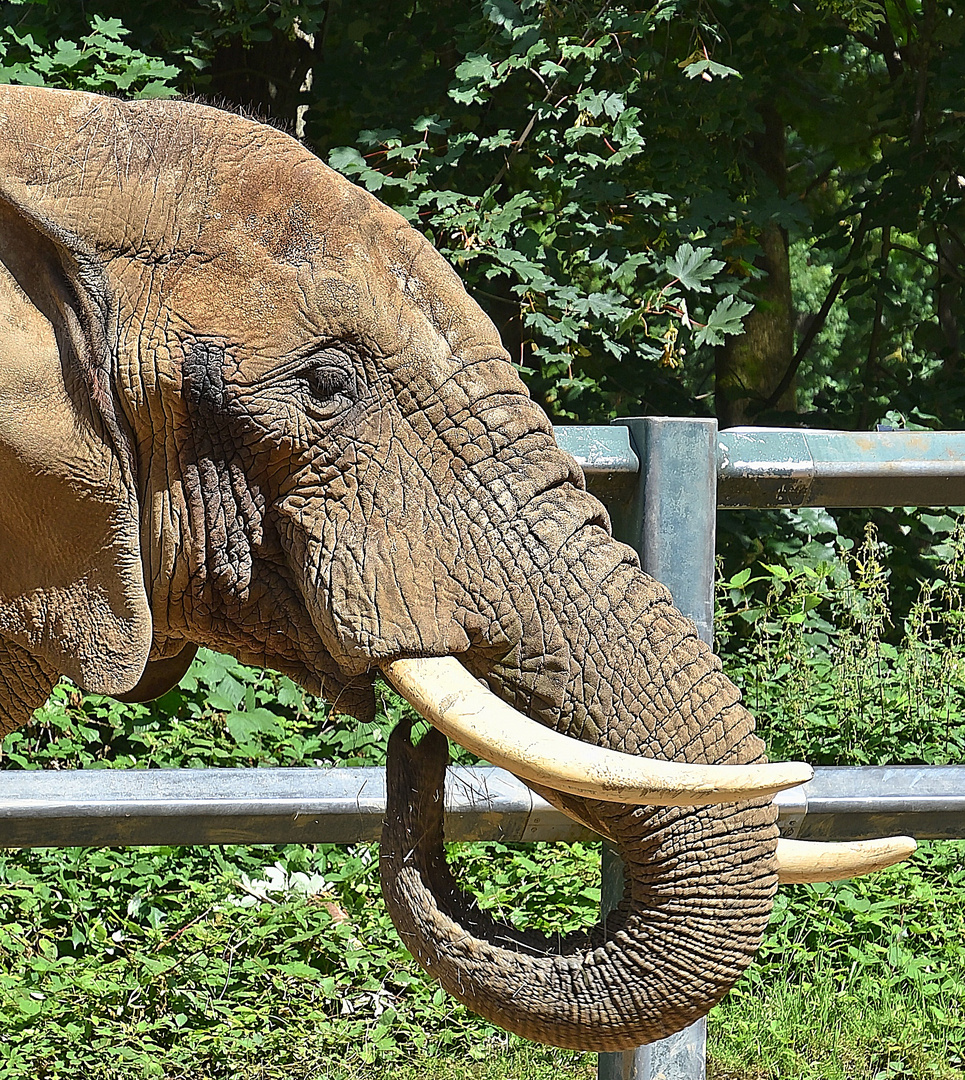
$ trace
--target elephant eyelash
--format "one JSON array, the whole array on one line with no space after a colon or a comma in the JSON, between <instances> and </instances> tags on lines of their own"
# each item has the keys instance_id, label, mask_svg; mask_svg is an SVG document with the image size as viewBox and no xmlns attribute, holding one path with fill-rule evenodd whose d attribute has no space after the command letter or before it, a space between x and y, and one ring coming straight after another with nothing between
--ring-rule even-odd
<instances>
[{"instance_id":1,"label":"elephant eyelash","mask_svg":"<svg viewBox=\"0 0 965 1080\"><path fill-rule=\"evenodd\" d=\"M314 371L323 372L340 373L351 382L354 377L355 364L351 354L346 349L317 344L289 354L260 376L252 380L252 385L288 384L294 377L309 381Z\"/></svg>"},{"instance_id":2,"label":"elephant eyelash","mask_svg":"<svg viewBox=\"0 0 965 1080\"><path fill-rule=\"evenodd\" d=\"M305 373L306 380L314 396L321 401L327 401L339 395L350 395L354 385L354 380L351 373L341 369L326 367L310 367Z\"/></svg>"},{"instance_id":3,"label":"elephant eyelash","mask_svg":"<svg viewBox=\"0 0 965 1080\"><path fill-rule=\"evenodd\" d=\"M357 402L360 395L360 379L351 355L340 348L317 348L291 357L243 389L242 394L272 397L279 395L288 400L297 399L308 416L318 421L332 421Z\"/></svg>"}]
</instances>

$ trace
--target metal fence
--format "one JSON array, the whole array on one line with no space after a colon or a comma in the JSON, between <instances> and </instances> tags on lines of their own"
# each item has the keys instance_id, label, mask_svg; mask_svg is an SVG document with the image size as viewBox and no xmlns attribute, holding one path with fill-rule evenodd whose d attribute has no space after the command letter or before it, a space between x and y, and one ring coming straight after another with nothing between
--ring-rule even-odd
<instances>
[{"instance_id":1,"label":"metal fence","mask_svg":"<svg viewBox=\"0 0 965 1080\"><path fill-rule=\"evenodd\" d=\"M678 607L694 619L704 640L712 641L716 507L965 505L965 433L890 432L862 434L771 429L733 429L718 434L716 421L646 418L621 421L612 427L558 428L559 443L581 462L591 488L609 505L616 534L636 548L646 570L669 586ZM386 804L382 769L310 769L5 772L0 787L0 846L39 846L322 842L347 843L378 838ZM780 830L785 836L842 840L905 833L921 838L965 838L965 771L964 767L818 768L813 782L778 796ZM567 840L591 836L500 769L451 769L447 786L446 836L453 840L498 839L506 841ZM705 1023L701 1021L677 1036L624 1054L600 1054L600 1080L705 1080ZM604 848L603 906L614 906L623 892L620 860Z\"/></svg>"},{"instance_id":2,"label":"metal fence","mask_svg":"<svg viewBox=\"0 0 965 1080\"><path fill-rule=\"evenodd\" d=\"M266 768L257 770L215 769L28 771L4 771L0 785L0 847L354 843L379 839L386 806L385 774L382 768ZM777 797L781 835L802 839L843 840L907 833L926 839L955 839L965 836L965 766L929 767L897 766L851 768L819 767L810 783L781 793ZM456 842L493 839L507 842L592 840L596 836L551 806L509 773L490 767L453 767L448 771L446 793L446 838Z\"/></svg>"}]
</instances>

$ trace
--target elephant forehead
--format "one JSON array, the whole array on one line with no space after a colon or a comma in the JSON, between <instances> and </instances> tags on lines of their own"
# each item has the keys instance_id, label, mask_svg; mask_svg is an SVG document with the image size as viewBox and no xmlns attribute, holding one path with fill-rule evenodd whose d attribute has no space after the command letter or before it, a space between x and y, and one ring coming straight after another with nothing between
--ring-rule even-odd
<instances>
[{"instance_id":1,"label":"elephant forehead","mask_svg":"<svg viewBox=\"0 0 965 1080\"><path fill-rule=\"evenodd\" d=\"M337 208L313 204L303 188L289 205L270 204L258 212L236 213L203 235L197 253L169 266L164 275L165 307L191 328L224 337L241 347L242 358L254 377L264 372L266 365L318 343L347 340L382 360L390 369L406 367L431 365L439 379L449 377L453 367L477 355L486 359L504 356L496 328L466 293L455 273L421 235L371 197L345 183L348 192Z\"/></svg>"},{"instance_id":2,"label":"elephant forehead","mask_svg":"<svg viewBox=\"0 0 965 1080\"><path fill-rule=\"evenodd\" d=\"M207 187L199 226L198 250L218 259L217 274L230 274L253 311L291 319L293 327L312 326L319 334L352 335L384 356L396 356L419 339L423 349L430 338L441 338L450 353L459 355L482 344L489 355L502 352L497 332L490 321L466 293L459 278L438 252L396 212L330 169L291 138L272 129L235 118L246 138L246 153L232 155L231 168L218 164L218 185Z\"/></svg>"},{"instance_id":3,"label":"elephant forehead","mask_svg":"<svg viewBox=\"0 0 965 1080\"><path fill-rule=\"evenodd\" d=\"M253 364L269 364L322 338L350 338L399 370L417 367L430 381L449 377L447 360L504 357L497 332L442 257L402 217L324 165L294 139L265 125L197 103L164 101L123 102L94 95L0 86L0 161L9 164L8 182L57 213L59 220L118 270L112 277L134 311L145 305L144 277L148 275L177 331L221 337Z\"/></svg>"},{"instance_id":4,"label":"elephant forehead","mask_svg":"<svg viewBox=\"0 0 965 1080\"><path fill-rule=\"evenodd\" d=\"M295 266L245 258L243 251L227 249L221 257L191 259L169 270L158 287L169 333L179 337L204 336L218 338L228 344L242 375L257 378L269 372L276 364L319 347L345 342L389 367L423 360L453 358L451 346L420 307L412 302L395 276L387 273L381 280L364 264L345 262L337 272L330 266Z\"/></svg>"}]
</instances>

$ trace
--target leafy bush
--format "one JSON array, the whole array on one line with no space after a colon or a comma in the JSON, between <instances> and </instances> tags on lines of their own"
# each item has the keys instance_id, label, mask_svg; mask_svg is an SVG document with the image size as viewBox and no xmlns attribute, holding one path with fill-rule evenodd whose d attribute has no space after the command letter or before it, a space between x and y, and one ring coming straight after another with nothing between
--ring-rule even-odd
<instances>
[{"instance_id":1,"label":"leafy bush","mask_svg":"<svg viewBox=\"0 0 965 1080\"><path fill-rule=\"evenodd\" d=\"M294 845L282 849L248 848L32 851L0 857L0 978L5 1037L0 1042L0 1077L155 1076L175 1077L288 1076L293 1069L316 1070L320 1063L392 1061L414 1052L463 1055L478 1060L511 1040L452 1001L415 966L396 936L379 898L376 849L366 844L346 851L326 844L310 849ZM568 897L578 893L576 912L552 924L565 927L595 907L595 858L585 850L561 873L557 852L551 845L507 864L492 886L494 849L480 845L461 852L455 863L490 906L522 886L524 922L543 926L546 895L524 899L533 882L548 880ZM313 883L307 891L259 889L267 864L274 877ZM579 895L571 876L581 857L588 896Z\"/></svg>"},{"instance_id":2,"label":"leafy bush","mask_svg":"<svg viewBox=\"0 0 965 1080\"><path fill-rule=\"evenodd\" d=\"M965 607L965 525L941 522L944 539L932 551L934 569L901 627L891 626L888 551L871 525L857 548L836 535L836 543L800 542L721 581L718 593L718 642L729 674L742 688L771 754L777 758L803 757L818 764L965 763ZM781 889L758 960L711 1018L711 1048L723 1076L793 1077L808 1080L902 1080L921 1077L960 1078L965 1064L965 948L965 873L958 844L923 843L911 864L855 881Z\"/></svg>"},{"instance_id":3,"label":"leafy bush","mask_svg":"<svg viewBox=\"0 0 965 1080\"><path fill-rule=\"evenodd\" d=\"M0 27L0 82L81 90L138 97L171 97L175 95L174 81L180 74L179 69L127 43L128 32L119 19L91 15L89 29L75 41L59 38L52 40L47 36L43 22L29 19L32 4L27 0L5 6L25 9L21 20Z\"/></svg>"},{"instance_id":4,"label":"leafy bush","mask_svg":"<svg viewBox=\"0 0 965 1080\"><path fill-rule=\"evenodd\" d=\"M127 705L105 696L80 694L67 683L60 684L30 724L6 737L3 747L4 767L37 768L48 766L61 768L244 767L263 765L383 764L387 733L402 706L401 700L385 691L383 717L374 724L360 725L330 713L325 703L305 693L288 677L249 668L229 657L202 650L180 686L150 704Z\"/></svg>"},{"instance_id":5,"label":"leafy bush","mask_svg":"<svg viewBox=\"0 0 965 1080\"><path fill-rule=\"evenodd\" d=\"M860 547L809 545L783 562L759 562L756 572L747 567L721 583L717 623L719 647L731 677L741 688L774 757L803 756L817 764L956 763L965 760L965 614L963 587L965 576L965 529L960 525L937 550L938 563L901 628L891 627L887 554L871 525Z\"/></svg>"},{"instance_id":6,"label":"leafy bush","mask_svg":"<svg viewBox=\"0 0 965 1080\"><path fill-rule=\"evenodd\" d=\"M320 846L36 850L0 853L0 1077L50 1077L289 1077L294 1069L353 1072L374 1061L402 1062L411 1053L479 1060L525 1047L452 1001L417 967L399 941L380 899L376 845ZM347 722L282 676L245 667L233 659L202 650L181 686L150 705L126 705L61 684L31 724L5 738L5 768L74 768L382 764L387 732L408 705L383 688L381 717L371 726ZM583 844L530 846L489 843L454 846L451 861L483 905L522 925L564 931L594 918L599 905L599 852ZM582 1072L581 1056L545 1051L554 1076L565 1059Z\"/></svg>"}]
</instances>

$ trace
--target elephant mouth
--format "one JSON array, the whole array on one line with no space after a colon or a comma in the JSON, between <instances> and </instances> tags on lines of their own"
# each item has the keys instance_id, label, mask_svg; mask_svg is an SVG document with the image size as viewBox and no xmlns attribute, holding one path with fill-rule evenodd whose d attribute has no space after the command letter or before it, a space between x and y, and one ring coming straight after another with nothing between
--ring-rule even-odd
<instances>
[{"instance_id":1,"label":"elephant mouth","mask_svg":"<svg viewBox=\"0 0 965 1080\"><path fill-rule=\"evenodd\" d=\"M782 790L805 783L813 777L813 768L802 762L767 763L750 765L702 765L646 758L594 745L557 733L506 704L469 673L455 657L399 659L382 665L383 673L401 695L435 728L463 747L519 777L572 817L572 806L557 799L560 794L612 803L691 807L770 797ZM846 843L823 843L778 839L775 858L778 880L783 883L825 882L870 873L907 858L915 849L915 840L904 836Z\"/></svg>"}]
</instances>

